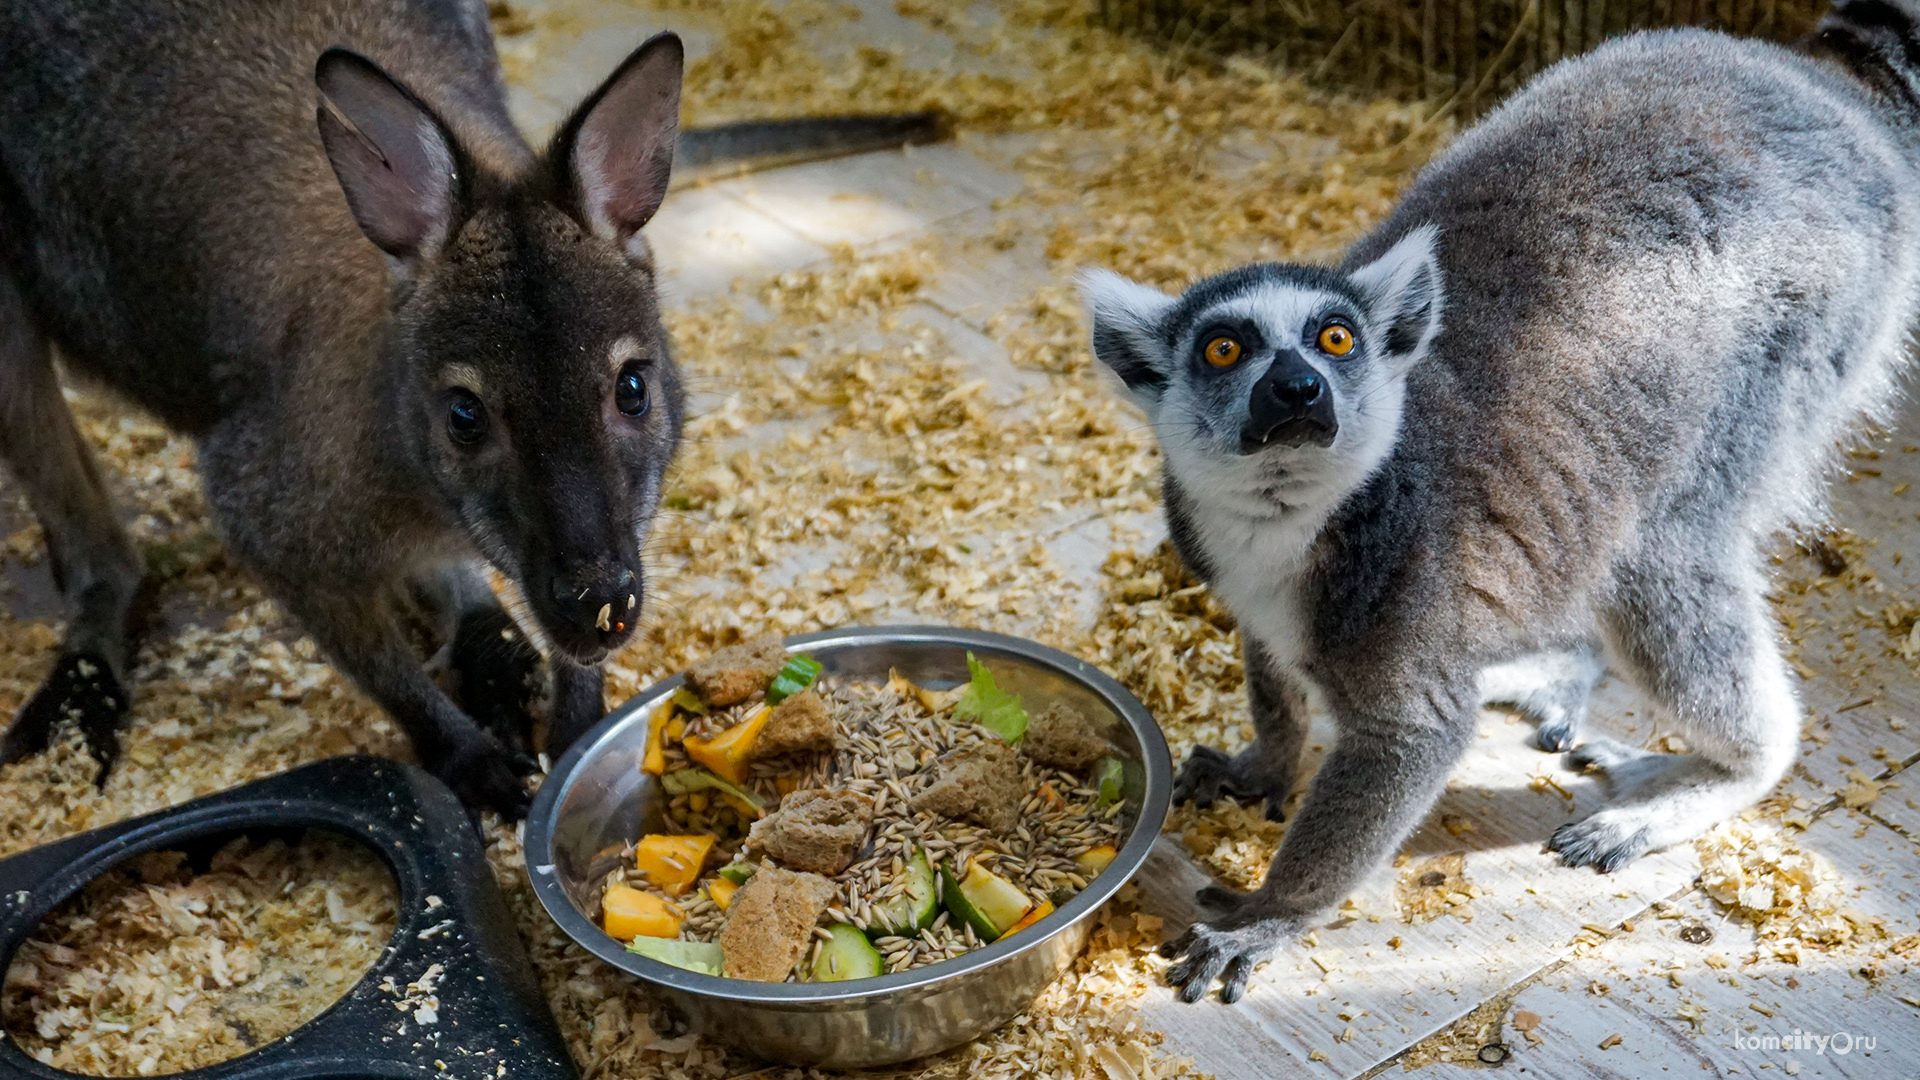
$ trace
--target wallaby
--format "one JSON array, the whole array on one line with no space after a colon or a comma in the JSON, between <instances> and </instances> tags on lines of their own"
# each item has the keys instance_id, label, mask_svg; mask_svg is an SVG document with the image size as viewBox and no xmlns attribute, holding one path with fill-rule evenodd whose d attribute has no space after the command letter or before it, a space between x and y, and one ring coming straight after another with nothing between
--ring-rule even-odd
<instances>
[{"instance_id":1,"label":"wallaby","mask_svg":"<svg viewBox=\"0 0 1920 1080\"><path fill-rule=\"evenodd\" d=\"M676 147L683 46L670 32L645 42L563 123L544 154L532 151L511 124L483 1L473 0L0 0L0 434L0 453L31 498L72 617L52 672L8 729L0 760L42 750L56 722L76 720L106 776L117 753L143 562L120 526L62 395L52 358L56 346L69 372L96 381L196 439L206 495L223 540L346 674L406 728L422 761L471 805L518 816L527 805L528 678L539 657L481 577L476 555L516 582L548 646L553 679L547 748L557 753L603 713L601 660L633 635L645 593L639 552L682 428L682 386L659 315L652 255L641 231L666 194ZM402 618L424 599L449 638L456 705L414 654ZM739 153L794 151L773 132L747 126L717 136ZM882 143L933 135L935 119L879 124ZM813 124L842 149L863 148L860 123Z\"/></svg>"},{"instance_id":2,"label":"wallaby","mask_svg":"<svg viewBox=\"0 0 1920 1080\"><path fill-rule=\"evenodd\" d=\"M1310 694L1325 704L1339 731L1259 890L1202 894L1215 913L1169 946L1169 978L1191 1002L1222 979L1224 1001L1240 997L1255 966L1300 935L1395 850L1436 801L1487 700L1517 702L1537 716L1541 748L1567 748L1601 669L1592 643L1669 714L1695 751L1666 755L1594 738L1572 748L1568 763L1601 772L1613 801L1547 840L1566 864L1610 871L1649 851L1688 840L1766 795L1795 758L1802 717L1767 601L1767 554L1782 527L1818 516L1839 443L1862 415L1885 415L1920 309L1920 10L1915 0L1842 0L1802 51L1693 30L1630 35L1549 70L1455 142L1420 174L1390 218L1355 246L1338 269L1263 264L1226 272L1173 297L1104 273L1088 278L1096 351L1150 415L1165 456L1165 505L1176 546L1239 618L1257 740L1237 757L1202 747L1183 766L1174 794L1207 802L1222 792L1265 799L1275 816L1293 785Z\"/></svg>"}]
</instances>

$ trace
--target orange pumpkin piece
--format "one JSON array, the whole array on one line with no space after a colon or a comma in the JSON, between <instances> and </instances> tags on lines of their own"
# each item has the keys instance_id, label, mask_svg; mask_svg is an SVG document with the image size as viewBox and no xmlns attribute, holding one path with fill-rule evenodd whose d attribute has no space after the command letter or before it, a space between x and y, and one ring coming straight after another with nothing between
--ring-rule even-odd
<instances>
[{"instance_id":1,"label":"orange pumpkin piece","mask_svg":"<svg viewBox=\"0 0 1920 1080\"><path fill-rule=\"evenodd\" d=\"M654 886L671 895L678 896L688 891L700 875L701 870L716 841L715 837L708 835L668 835L650 834L642 838L636 850L636 869Z\"/></svg>"},{"instance_id":2,"label":"orange pumpkin piece","mask_svg":"<svg viewBox=\"0 0 1920 1080\"><path fill-rule=\"evenodd\" d=\"M1005 932L1009 935L1027 928L1031 926L1054 911L1055 907L1049 900L1043 900L1022 918Z\"/></svg>"},{"instance_id":3,"label":"orange pumpkin piece","mask_svg":"<svg viewBox=\"0 0 1920 1080\"><path fill-rule=\"evenodd\" d=\"M731 783L738 785L746 783L753 746L772 713L772 708L763 703L754 708L739 722L710 738L686 738L684 745L689 758Z\"/></svg>"},{"instance_id":4,"label":"orange pumpkin piece","mask_svg":"<svg viewBox=\"0 0 1920 1080\"><path fill-rule=\"evenodd\" d=\"M622 884L614 884L607 888L602 900L604 929L610 936L625 941L640 937L678 938L683 920L677 910L666 901L652 894Z\"/></svg>"},{"instance_id":5,"label":"orange pumpkin piece","mask_svg":"<svg viewBox=\"0 0 1920 1080\"><path fill-rule=\"evenodd\" d=\"M727 911L731 906L733 898L740 886L731 880L724 878L716 878L708 886L709 896L718 908L723 912Z\"/></svg>"}]
</instances>

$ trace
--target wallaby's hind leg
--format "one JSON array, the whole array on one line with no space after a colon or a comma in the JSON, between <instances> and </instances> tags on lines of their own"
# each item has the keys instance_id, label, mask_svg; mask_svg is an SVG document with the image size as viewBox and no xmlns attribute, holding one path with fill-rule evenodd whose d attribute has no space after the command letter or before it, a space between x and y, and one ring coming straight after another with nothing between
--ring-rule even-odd
<instances>
[{"instance_id":1,"label":"wallaby's hind leg","mask_svg":"<svg viewBox=\"0 0 1920 1080\"><path fill-rule=\"evenodd\" d=\"M538 691L537 679L541 657L487 584L479 568L470 562L455 562L438 568L419 582L422 590L429 594L442 620L441 631L447 642L453 699L474 722L516 753L526 754L532 745L533 718L530 710Z\"/></svg>"},{"instance_id":2,"label":"wallaby's hind leg","mask_svg":"<svg viewBox=\"0 0 1920 1080\"><path fill-rule=\"evenodd\" d=\"M12 280L0 276L0 455L24 487L43 529L55 579L71 609L71 620L51 674L19 712L0 745L0 761L12 761L44 750L58 721L71 718L78 724L99 766L103 784L119 751L118 728L131 700L126 688L131 654L132 620L143 577L142 562L118 522L90 454L78 432L55 375L48 343L33 322Z\"/></svg>"},{"instance_id":3,"label":"wallaby's hind leg","mask_svg":"<svg viewBox=\"0 0 1920 1080\"><path fill-rule=\"evenodd\" d=\"M1608 872L1646 852L1689 840L1763 797L1791 765L1799 739L1799 712L1750 552L1732 558L1675 565L1641 564L1622 573L1619 598L1603 624L1624 670L1670 714L1696 752L1682 755L1648 753L1603 740L1577 748L1567 756L1570 764L1603 772L1613 801L1589 817L1556 830L1549 844L1570 865L1591 865Z\"/></svg>"},{"instance_id":4,"label":"wallaby's hind leg","mask_svg":"<svg viewBox=\"0 0 1920 1080\"><path fill-rule=\"evenodd\" d=\"M1223 794L1239 798L1264 798L1268 818L1283 821L1285 804L1296 778L1308 721L1306 701L1298 686L1274 665L1260 644L1247 636L1244 653L1250 710L1255 729L1255 741L1235 756L1209 746L1197 746L1179 769L1173 796L1176 801L1190 801L1204 809Z\"/></svg>"},{"instance_id":5,"label":"wallaby's hind leg","mask_svg":"<svg viewBox=\"0 0 1920 1080\"><path fill-rule=\"evenodd\" d=\"M1533 742L1540 751L1561 752L1573 747L1586 714L1592 690L1605 671L1605 664L1590 643L1577 648L1542 652L1485 668L1481 674L1481 693L1484 704L1512 705L1537 724Z\"/></svg>"}]
</instances>

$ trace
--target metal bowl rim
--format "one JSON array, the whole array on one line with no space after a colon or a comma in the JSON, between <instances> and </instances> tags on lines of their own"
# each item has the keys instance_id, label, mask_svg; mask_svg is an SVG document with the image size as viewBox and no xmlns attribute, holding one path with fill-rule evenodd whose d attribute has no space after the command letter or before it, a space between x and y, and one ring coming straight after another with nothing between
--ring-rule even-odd
<instances>
[{"instance_id":1,"label":"metal bowl rim","mask_svg":"<svg viewBox=\"0 0 1920 1080\"><path fill-rule=\"evenodd\" d=\"M984 648L1036 663L1076 682L1103 699L1132 730L1140 745L1145 781L1136 823L1113 863L1073 899L1015 938L1004 938L958 958L914 970L841 984L756 982L704 975L630 953L575 908L553 871L552 845L556 811L581 765L612 730L676 690L684 680L677 674L643 689L582 735L548 772L526 818L523 847L529 878L542 907L567 936L596 957L636 977L674 990L741 1003L798 1006L851 1002L928 988L986 970L1046 942L1092 914L1137 873L1159 835L1171 803L1172 771L1169 749L1160 728L1147 709L1118 682L1086 661L1027 639L987 631L932 625L846 627L789 637L784 642L790 652L809 647L896 644Z\"/></svg>"}]
</instances>

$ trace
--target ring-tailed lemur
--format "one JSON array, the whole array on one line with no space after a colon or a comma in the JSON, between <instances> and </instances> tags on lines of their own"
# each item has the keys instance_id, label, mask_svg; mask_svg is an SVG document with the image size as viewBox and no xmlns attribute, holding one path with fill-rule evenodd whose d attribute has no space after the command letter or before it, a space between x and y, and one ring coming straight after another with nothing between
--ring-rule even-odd
<instances>
[{"instance_id":1,"label":"ring-tailed lemur","mask_svg":"<svg viewBox=\"0 0 1920 1080\"><path fill-rule=\"evenodd\" d=\"M1795 756L1800 716L1765 599L1764 553L1779 528L1817 513L1839 437L1890 399L1920 299L1920 98L1915 0L1844 0L1802 52L1695 30L1640 33L1553 68L1467 133L1420 175L1389 220L1354 248L1339 270L1258 264L1202 281L1177 299L1099 271L1085 278L1097 353L1150 415L1164 452L1166 514L1179 551L1239 617L1258 739L1238 757L1200 749L1184 764L1175 794L1205 801L1222 792L1265 797L1275 813L1294 782L1306 692L1316 690L1337 723L1338 740L1307 792L1261 889L1201 895L1219 914L1168 947L1183 1000L1197 1000L1219 978L1232 1002L1255 966L1341 898L1397 847L1435 801L1486 700L1516 700L1543 720L1542 747L1565 748L1600 670L1589 641L1671 713L1695 753L1654 755L1597 739L1573 749L1570 760L1606 773L1613 801L1550 838L1565 863L1611 870L1645 852L1689 839L1768 792Z\"/></svg>"}]
</instances>

